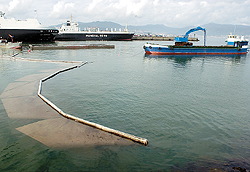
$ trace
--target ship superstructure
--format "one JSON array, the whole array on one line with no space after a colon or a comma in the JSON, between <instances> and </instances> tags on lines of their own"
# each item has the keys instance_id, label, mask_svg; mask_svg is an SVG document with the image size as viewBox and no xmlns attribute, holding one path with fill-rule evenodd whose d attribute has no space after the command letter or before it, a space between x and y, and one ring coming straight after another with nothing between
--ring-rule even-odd
<instances>
[{"instance_id":1,"label":"ship superstructure","mask_svg":"<svg viewBox=\"0 0 250 172\"><path fill-rule=\"evenodd\" d=\"M98 28L86 28L85 30L81 30L78 23L76 22L72 22L72 20L68 20L67 22L60 27L58 28L59 32L60 33L56 36L56 40L63 41L87 41L96 40L101 41L105 40L112 41L119 41L132 40L132 38L134 34L133 32L130 32L126 29L122 30L120 29L118 30L114 29L109 29L111 30L106 29L105 31L101 30Z\"/></svg>"}]
</instances>

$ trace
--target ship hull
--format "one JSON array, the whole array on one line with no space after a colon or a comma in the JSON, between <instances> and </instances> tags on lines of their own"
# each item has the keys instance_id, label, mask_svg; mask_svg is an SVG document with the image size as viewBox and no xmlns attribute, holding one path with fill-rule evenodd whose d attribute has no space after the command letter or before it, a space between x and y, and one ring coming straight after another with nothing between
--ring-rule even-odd
<instances>
[{"instance_id":1,"label":"ship hull","mask_svg":"<svg viewBox=\"0 0 250 172\"><path fill-rule=\"evenodd\" d=\"M19 42L28 43L36 43L51 42L55 41L55 37L58 33L59 31L56 29L0 29L0 37L4 38L2 39L6 39L9 41ZM13 41L10 36L10 35L13 36Z\"/></svg>"},{"instance_id":2,"label":"ship hull","mask_svg":"<svg viewBox=\"0 0 250 172\"><path fill-rule=\"evenodd\" d=\"M84 32L86 33L58 33L60 34L56 35L55 40L60 41L128 41L132 40L134 33L111 33L107 32L103 33L94 33L92 32L88 33Z\"/></svg>"},{"instance_id":3,"label":"ship hull","mask_svg":"<svg viewBox=\"0 0 250 172\"><path fill-rule=\"evenodd\" d=\"M216 55L243 54L247 54L247 48L232 47L226 46L199 46L185 47L167 46L163 46L147 44L148 45L144 45L145 52L146 54L163 55Z\"/></svg>"}]
</instances>

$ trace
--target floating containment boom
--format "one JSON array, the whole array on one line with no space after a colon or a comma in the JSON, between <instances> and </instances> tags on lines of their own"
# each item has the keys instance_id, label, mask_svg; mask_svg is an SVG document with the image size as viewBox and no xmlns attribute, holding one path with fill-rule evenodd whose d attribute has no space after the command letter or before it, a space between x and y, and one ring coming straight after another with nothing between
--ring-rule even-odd
<instances>
[{"instance_id":1,"label":"floating containment boom","mask_svg":"<svg viewBox=\"0 0 250 172\"><path fill-rule=\"evenodd\" d=\"M115 47L114 45L98 44L91 44L87 45L70 45L54 46L41 46L33 45L29 45L29 48L32 50L55 50L72 49L114 49Z\"/></svg>"},{"instance_id":2,"label":"floating containment boom","mask_svg":"<svg viewBox=\"0 0 250 172\"><path fill-rule=\"evenodd\" d=\"M116 130L103 126L99 124L94 123L68 114L64 112L49 100L41 94L42 88L42 83L50 79L63 72L65 72L82 66L88 63L89 62L85 62L85 63L61 70L54 73L39 81L38 95L41 99L58 112L58 113L67 118L78 122L81 123L91 126L109 133L111 133L121 137L126 138L138 143L145 145L145 146L148 145L148 140L144 138L139 137L126 133Z\"/></svg>"}]
</instances>

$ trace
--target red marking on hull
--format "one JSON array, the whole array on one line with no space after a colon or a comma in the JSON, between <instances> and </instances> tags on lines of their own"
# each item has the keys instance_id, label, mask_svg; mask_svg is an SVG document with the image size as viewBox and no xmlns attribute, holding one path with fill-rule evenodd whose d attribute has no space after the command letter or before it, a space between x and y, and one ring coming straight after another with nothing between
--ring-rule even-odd
<instances>
[{"instance_id":1,"label":"red marking on hull","mask_svg":"<svg viewBox=\"0 0 250 172\"><path fill-rule=\"evenodd\" d=\"M23 47L19 46L15 46L17 47L12 47L9 49L21 49Z\"/></svg>"},{"instance_id":2,"label":"red marking on hull","mask_svg":"<svg viewBox=\"0 0 250 172\"><path fill-rule=\"evenodd\" d=\"M247 52L235 53L206 53L208 52L204 53L177 53L161 52L154 52L146 51L146 54L159 55L225 55L240 54L247 54Z\"/></svg>"}]
</instances>

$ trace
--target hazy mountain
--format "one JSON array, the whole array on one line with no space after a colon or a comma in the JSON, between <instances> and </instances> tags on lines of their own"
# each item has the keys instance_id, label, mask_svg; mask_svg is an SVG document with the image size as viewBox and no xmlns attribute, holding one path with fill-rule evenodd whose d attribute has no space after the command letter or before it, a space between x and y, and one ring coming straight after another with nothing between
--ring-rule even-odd
<instances>
[{"instance_id":1,"label":"hazy mountain","mask_svg":"<svg viewBox=\"0 0 250 172\"><path fill-rule=\"evenodd\" d=\"M250 26L238 25L222 24L220 24L210 23L205 25L202 27L206 28L208 36L209 35L227 35L231 33L233 34L240 35L250 35Z\"/></svg>"},{"instance_id":2,"label":"hazy mountain","mask_svg":"<svg viewBox=\"0 0 250 172\"><path fill-rule=\"evenodd\" d=\"M198 26L193 26L181 28L177 28L169 27L165 25L161 24L155 24L157 25L148 24L150 25L136 26L130 25L126 27L128 27L129 31L133 31L137 34L148 34L148 33L153 34L157 34L176 35L184 35L188 30ZM223 24L209 23L210 24L201 25L201 27L205 28L207 32L207 35L214 36L223 35L227 35L231 33L239 35L250 35L250 26L238 25ZM124 29L126 26L123 26L117 23L105 21L97 21L95 22L91 22L87 23L79 22L79 27L82 29L90 27L97 27L101 29L102 30L106 30L106 28ZM204 34L201 32L195 32L195 34L200 35ZM58 27L61 25L56 25L58 26L54 26L54 27Z\"/></svg>"},{"instance_id":3,"label":"hazy mountain","mask_svg":"<svg viewBox=\"0 0 250 172\"><path fill-rule=\"evenodd\" d=\"M208 24L202 25L200 26L206 29L207 36L208 35L212 36L227 35L231 33L239 35L250 35L250 26L239 25L221 24L210 23ZM129 30L134 31L137 33L143 32L144 30L144 33L154 33L158 34L177 35L184 35L189 29L197 27L198 26L193 26L182 28L176 28L168 27L164 25L146 25L142 26L128 26ZM203 35L203 32L193 32L196 34Z\"/></svg>"},{"instance_id":4,"label":"hazy mountain","mask_svg":"<svg viewBox=\"0 0 250 172\"><path fill-rule=\"evenodd\" d=\"M149 24L151 25L135 26L128 26L128 28L130 31L134 31L136 33L141 34L145 33L143 34L159 34L174 35L178 35L183 34L188 30L190 30L188 29L193 27L177 28L170 27L163 25L155 25Z\"/></svg>"}]
</instances>

